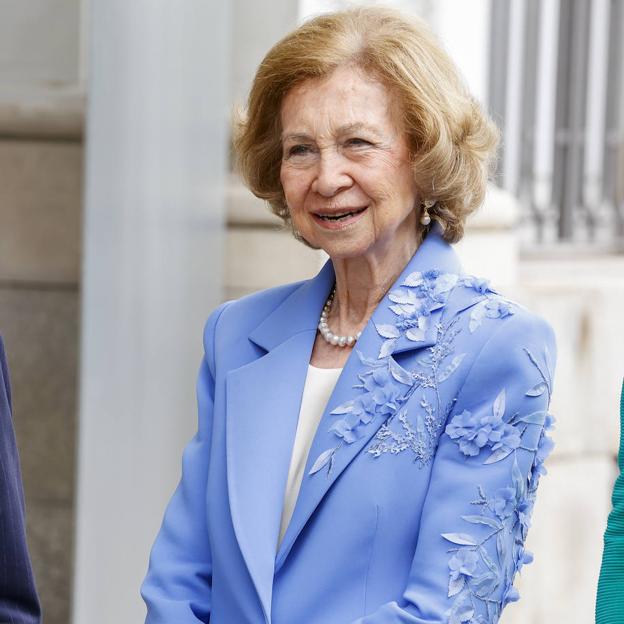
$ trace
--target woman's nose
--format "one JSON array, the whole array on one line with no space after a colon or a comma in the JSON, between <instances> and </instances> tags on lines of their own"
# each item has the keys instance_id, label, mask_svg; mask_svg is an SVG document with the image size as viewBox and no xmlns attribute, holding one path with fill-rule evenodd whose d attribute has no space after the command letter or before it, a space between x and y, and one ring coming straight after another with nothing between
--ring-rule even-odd
<instances>
[{"instance_id":1,"label":"woman's nose","mask_svg":"<svg viewBox=\"0 0 624 624\"><path fill-rule=\"evenodd\" d=\"M326 197L332 197L342 190L350 187L354 182L346 170L347 160L333 150L323 150L319 157L316 176L312 184L312 190L317 193Z\"/></svg>"}]
</instances>

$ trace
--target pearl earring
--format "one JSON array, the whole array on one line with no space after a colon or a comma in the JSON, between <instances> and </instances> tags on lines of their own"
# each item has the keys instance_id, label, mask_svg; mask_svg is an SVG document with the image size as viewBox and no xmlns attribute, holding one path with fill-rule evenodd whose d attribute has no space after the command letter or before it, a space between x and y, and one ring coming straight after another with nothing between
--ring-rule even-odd
<instances>
[{"instance_id":1,"label":"pearl earring","mask_svg":"<svg viewBox=\"0 0 624 624\"><path fill-rule=\"evenodd\" d=\"M430 224L431 218L428 212L428 209L433 207L436 203L435 200L428 199L423 202L424 209L422 214L420 218L420 223L425 226Z\"/></svg>"}]
</instances>

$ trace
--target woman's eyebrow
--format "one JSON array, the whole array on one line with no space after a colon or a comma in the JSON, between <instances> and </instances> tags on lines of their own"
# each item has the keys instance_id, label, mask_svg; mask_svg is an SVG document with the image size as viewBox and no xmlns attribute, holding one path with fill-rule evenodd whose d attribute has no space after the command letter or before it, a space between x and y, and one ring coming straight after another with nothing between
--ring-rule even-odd
<instances>
[{"instance_id":1,"label":"woman's eyebrow","mask_svg":"<svg viewBox=\"0 0 624 624\"><path fill-rule=\"evenodd\" d=\"M348 134L354 132L365 131L374 135L378 138L384 138L382 134L374 127L362 122L356 122L354 123L346 124L337 128L337 134L340 135ZM282 135L282 141L290 140L297 141L308 141L313 140L311 136L305 133L290 133Z\"/></svg>"},{"instance_id":2,"label":"woman's eyebrow","mask_svg":"<svg viewBox=\"0 0 624 624\"><path fill-rule=\"evenodd\" d=\"M379 138L383 138L379 131L374 127L362 122L354 122L356 123L347 124L342 126L338 128L338 134L348 134L354 132L364 131L369 132Z\"/></svg>"},{"instance_id":3,"label":"woman's eyebrow","mask_svg":"<svg viewBox=\"0 0 624 624\"><path fill-rule=\"evenodd\" d=\"M310 136L304 133L290 133L282 135L282 141L290 140L297 141L309 141L313 139Z\"/></svg>"}]
</instances>

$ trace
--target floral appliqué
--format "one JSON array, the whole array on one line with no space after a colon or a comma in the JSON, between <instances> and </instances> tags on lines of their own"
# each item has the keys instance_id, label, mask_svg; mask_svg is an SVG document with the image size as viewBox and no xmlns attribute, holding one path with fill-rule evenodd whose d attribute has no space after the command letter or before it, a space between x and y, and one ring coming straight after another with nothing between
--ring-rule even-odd
<instances>
[{"instance_id":1,"label":"floral appliqu\u00e9","mask_svg":"<svg viewBox=\"0 0 624 624\"><path fill-rule=\"evenodd\" d=\"M469 275L465 275L460 278L458 284L474 289L480 295L474 300L478 303L472 308L469 323L469 331L472 333L480 326L485 318L503 318L514 313L517 304L505 298L495 289L490 286L489 280Z\"/></svg>"},{"instance_id":2,"label":"floral appliqu\u00e9","mask_svg":"<svg viewBox=\"0 0 624 624\"><path fill-rule=\"evenodd\" d=\"M379 335L385 339L380 348L379 358L383 358L391 353L397 341L403 336L412 341L417 342L423 340L429 324L429 318L432 312L443 307L446 303L450 293L458 281L458 276L450 273L442 273L436 268L423 273L417 272L410 274L400 286L389 293L389 298L393 303L389 307L397 317L393 324L379 324L375 326Z\"/></svg>"},{"instance_id":3,"label":"floral appliqu\u00e9","mask_svg":"<svg viewBox=\"0 0 624 624\"><path fill-rule=\"evenodd\" d=\"M515 573L533 560L532 554L524 548L540 475L545 474L544 462L554 445L547 433L556 421L552 415L542 410L524 416L516 415L505 417L505 393L503 389L494 401L491 412L480 418L466 410L452 418L445 431L465 456L477 457L486 447L490 452L483 464L496 463L514 452L512 468L512 486L504 487L493 493L487 493L482 486L478 486L478 498L471 503L480 508L479 513L461 516L469 524L485 526L491 529L485 537L479 539L473 533L445 533L441 536L455 546L450 549L448 597L456 597L448 615L448 624L482 624L497 621L505 605L520 598L512 583ZM550 401L552 382L550 355L546 346L544 356L546 365L542 366L528 349L524 349L540 376L540 381L526 392L526 396L538 396L546 392ZM528 479L523 478L515 454L521 449L534 455ZM532 426L542 427L536 446L526 446L523 441L525 432ZM485 546L490 540L496 540L496 558L492 558ZM486 619L477 613L478 603L485 605ZM506 536L512 536L511 547Z\"/></svg>"},{"instance_id":4,"label":"floral appliqu\u00e9","mask_svg":"<svg viewBox=\"0 0 624 624\"><path fill-rule=\"evenodd\" d=\"M454 338L461 331L456 326L458 319L454 318L446 327L439 322L436 327L438 334L436 344L428 348L428 354L418 361L422 368L411 373L416 387L424 389L419 403L423 410L415 413L416 423L412 424L407 417L407 409L403 409L389 417L381 426L373 438L374 442L366 451L378 458L383 453L397 454L406 450L411 450L414 456L413 460L423 466L427 464L434 455L439 431L451 411L454 401L450 401L446 406L441 406L440 401L439 385L447 380L459 367L466 354L462 353L451 358L454 352L453 345ZM433 390L434 405L424 391L428 388ZM393 430L393 424L398 421L400 431Z\"/></svg>"},{"instance_id":5,"label":"floral appliqu\u00e9","mask_svg":"<svg viewBox=\"0 0 624 624\"><path fill-rule=\"evenodd\" d=\"M361 394L330 411L331 415L340 416L329 429L341 440L337 445L322 452L314 462L308 474L312 475L327 466L327 475L331 474L335 455L342 445L353 443L365 434L364 427L379 415L385 419L375 436L373 444L366 450L376 458L387 452L394 454L407 450L413 451L415 461L422 465L429 462L435 451L437 436L452 407L452 402L445 406L440 406L438 386L449 378L458 368L466 354L453 355L453 340L459 331L455 326L457 319L453 319L446 327L440 323L436 324L437 343L428 349L428 355L419 360L420 370L407 371L397 364L390 355L399 340L403 338L415 342L423 341L429 326L431 313L445 306L452 290L458 284L474 289L479 294L477 301L494 292L486 281L469 275L460 276L433 269L425 272L412 272L399 287L387 294L391 304L389 308L396 316L394 323L375 324L375 328L382 341L377 359L369 358L356 349L357 356L366 369L358 375L358 383L353 386ZM407 410L400 409L418 388L431 388L436 398L434 406L423 392L420 405L425 413L418 413L415 425L407 419ZM401 431L392 430L392 422L398 422Z\"/></svg>"}]
</instances>

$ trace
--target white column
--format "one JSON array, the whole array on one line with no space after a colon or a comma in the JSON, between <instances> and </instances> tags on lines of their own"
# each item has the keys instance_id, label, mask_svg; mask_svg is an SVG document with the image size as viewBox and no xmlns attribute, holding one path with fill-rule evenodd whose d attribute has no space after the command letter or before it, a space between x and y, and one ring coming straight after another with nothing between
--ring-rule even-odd
<instances>
[{"instance_id":1,"label":"white column","mask_svg":"<svg viewBox=\"0 0 624 624\"><path fill-rule=\"evenodd\" d=\"M521 136L522 128L521 119L522 113L523 87L522 82L524 54L524 37L526 10L526 0L511 0L509 39L509 52L507 80L507 93L504 134L504 146L505 154L503 178L504 188L516 196L518 192L521 151Z\"/></svg>"},{"instance_id":2,"label":"white column","mask_svg":"<svg viewBox=\"0 0 624 624\"><path fill-rule=\"evenodd\" d=\"M559 20L559 0L544 0L540 4L539 30L536 93L536 105L534 161L535 193L534 199L539 209L546 211L549 207L552 197L555 137L555 115L557 80L557 64Z\"/></svg>"},{"instance_id":3,"label":"white column","mask_svg":"<svg viewBox=\"0 0 624 624\"><path fill-rule=\"evenodd\" d=\"M182 3L147 0L91 0L89 11L88 103L79 425L78 489L73 624L136 624L143 621L145 609L138 590L147 568L148 553L162 518L163 509L179 477L182 448L197 426L195 386L202 350L202 328L207 315L221 300L223 215L229 109L228 59L229 3L192 0Z\"/></svg>"},{"instance_id":4,"label":"white column","mask_svg":"<svg viewBox=\"0 0 624 624\"><path fill-rule=\"evenodd\" d=\"M609 242L612 238L615 215L615 211L606 202L601 206L604 163L604 141L608 70L608 50L610 18L610 3L606 0L596 0L590 4L590 27L588 69L586 101L586 115L584 165L583 203L603 218L597 223L598 238Z\"/></svg>"}]
</instances>

